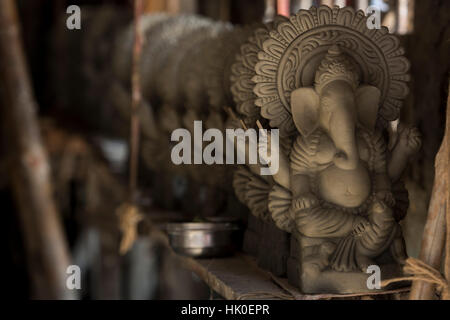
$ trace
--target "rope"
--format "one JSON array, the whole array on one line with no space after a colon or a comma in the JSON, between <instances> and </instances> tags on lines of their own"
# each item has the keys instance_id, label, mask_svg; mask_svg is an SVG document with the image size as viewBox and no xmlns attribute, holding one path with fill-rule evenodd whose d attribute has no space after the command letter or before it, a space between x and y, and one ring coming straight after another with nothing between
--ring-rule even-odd
<instances>
[{"instance_id":1,"label":"rope","mask_svg":"<svg viewBox=\"0 0 450 320\"><path fill-rule=\"evenodd\" d=\"M435 285L437 290L440 294L442 300L450 300L449 283L440 272L419 259L413 258L408 258L403 269L405 274L410 274L411 276L402 277L390 279L382 281L381 286L384 287L390 284L405 281L409 281L418 280L426 282Z\"/></svg>"},{"instance_id":2,"label":"rope","mask_svg":"<svg viewBox=\"0 0 450 320\"><path fill-rule=\"evenodd\" d=\"M116 213L119 219L119 227L122 233L122 238L120 243L120 247L119 251L121 255L124 255L132 246L137 238L137 226L139 222L143 220L143 215L139 211L138 207L132 204L124 203L117 209Z\"/></svg>"}]
</instances>

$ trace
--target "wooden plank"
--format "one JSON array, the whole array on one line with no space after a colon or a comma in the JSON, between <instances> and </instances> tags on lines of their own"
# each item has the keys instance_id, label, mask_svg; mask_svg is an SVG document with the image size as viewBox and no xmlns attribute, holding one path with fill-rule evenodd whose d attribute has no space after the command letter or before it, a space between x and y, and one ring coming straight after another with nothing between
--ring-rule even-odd
<instances>
[{"instance_id":1,"label":"wooden plank","mask_svg":"<svg viewBox=\"0 0 450 320\"><path fill-rule=\"evenodd\" d=\"M226 299L231 300L236 300L243 299L251 294L266 292L269 293L266 298L280 298L289 294L272 282L270 274L257 267L255 262L254 264L250 258L248 262L244 255L237 255L233 257L220 259L200 259L196 260L190 258L180 257L183 266L197 274L210 287Z\"/></svg>"},{"instance_id":2,"label":"wooden plank","mask_svg":"<svg viewBox=\"0 0 450 320\"><path fill-rule=\"evenodd\" d=\"M292 286L288 283L287 279L275 277L268 272L263 270L258 267L254 258L243 254L238 254L232 257L217 259L195 259L178 256L182 266L187 269L197 274L208 286L226 299L231 300L243 300L247 299L258 300L268 299L299 300L324 300L328 299L363 298L382 295L386 296L399 293L408 292L410 288L404 288L393 290L379 291L369 294L365 293L357 294L322 294L310 295L301 293L298 289Z\"/></svg>"}]
</instances>

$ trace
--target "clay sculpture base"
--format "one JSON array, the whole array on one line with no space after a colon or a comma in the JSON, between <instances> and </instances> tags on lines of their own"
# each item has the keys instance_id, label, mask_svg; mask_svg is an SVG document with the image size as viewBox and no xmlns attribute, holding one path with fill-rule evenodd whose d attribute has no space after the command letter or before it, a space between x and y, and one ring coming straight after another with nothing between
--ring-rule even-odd
<instances>
[{"instance_id":1,"label":"clay sculpture base","mask_svg":"<svg viewBox=\"0 0 450 320\"><path fill-rule=\"evenodd\" d=\"M313 294L324 293L337 294L372 293L382 289L368 289L367 281L371 274L357 271L353 272L341 272L330 270L319 272L310 266L314 261L309 264L302 264L301 262L307 260L302 253L309 252L305 250L301 251L301 247L312 247L321 241L320 240L301 236L297 233L291 235L278 229L271 224L249 214L248 225L244 235L243 251L255 258L258 266L278 277L287 277L289 283L298 288L305 294ZM394 262L390 252L386 252L374 260L375 264L381 268L381 280L402 276L401 266ZM405 287L408 283L404 282L388 288L395 289ZM305 270L301 269L303 265Z\"/></svg>"},{"instance_id":2,"label":"clay sculpture base","mask_svg":"<svg viewBox=\"0 0 450 320\"><path fill-rule=\"evenodd\" d=\"M244 240L243 251L257 258L258 266L270 272L274 275L280 277L286 276L287 272L287 262L290 252L290 234L279 229L272 223L265 222L249 214L248 227L244 235Z\"/></svg>"},{"instance_id":3,"label":"clay sculpture base","mask_svg":"<svg viewBox=\"0 0 450 320\"><path fill-rule=\"evenodd\" d=\"M243 248L243 252L244 252L254 257L258 257L259 246L260 240L261 220L257 218L252 215L248 215L248 221L247 228L244 234Z\"/></svg>"},{"instance_id":4,"label":"clay sculpture base","mask_svg":"<svg viewBox=\"0 0 450 320\"><path fill-rule=\"evenodd\" d=\"M318 240L301 236L297 233L291 237L290 255L287 264L287 275L289 283L294 286L300 288L301 292L308 294L326 293L335 294L348 294L381 291L381 289L374 289L368 288L368 278L373 274L358 271L348 272L340 272L328 269L319 272L314 266L318 264L318 261L308 261L308 263L300 263L305 261L309 258L305 256L305 247L312 247L312 243ZM379 266L381 281L397 277L403 276L401 266L394 262L390 252L386 252L382 255L374 260L375 265ZM388 288L391 289L401 288L408 285L408 282L402 282Z\"/></svg>"}]
</instances>

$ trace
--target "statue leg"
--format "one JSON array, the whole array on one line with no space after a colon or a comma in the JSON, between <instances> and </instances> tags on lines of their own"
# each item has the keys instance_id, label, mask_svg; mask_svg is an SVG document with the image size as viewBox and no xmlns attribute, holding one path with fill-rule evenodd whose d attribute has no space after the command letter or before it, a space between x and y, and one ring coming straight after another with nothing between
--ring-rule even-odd
<instances>
[{"instance_id":1,"label":"statue leg","mask_svg":"<svg viewBox=\"0 0 450 320\"><path fill-rule=\"evenodd\" d=\"M303 293L308 294L332 293L341 294L370 291L367 287L367 282L368 274L361 272L358 270L346 272L340 272L332 269L330 265L330 260L336 248L336 243L339 238L335 239L325 238L310 238L298 234L298 248L300 256L296 270L298 273L298 285Z\"/></svg>"},{"instance_id":2,"label":"statue leg","mask_svg":"<svg viewBox=\"0 0 450 320\"><path fill-rule=\"evenodd\" d=\"M398 228L390 208L380 201L375 201L369 211L369 223L363 227L359 234L355 234L356 241L355 258L358 268L364 272L366 272L368 266L375 264L372 259L378 256L390 246L397 234L399 228Z\"/></svg>"},{"instance_id":3,"label":"statue leg","mask_svg":"<svg viewBox=\"0 0 450 320\"><path fill-rule=\"evenodd\" d=\"M406 250L405 240L404 240L401 228L399 228L401 227L397 228L397 232L395 237L392 242L390 248L390 252L393 258L398 264L403 265L408 257Z\"/></svg>"}]
</instances>

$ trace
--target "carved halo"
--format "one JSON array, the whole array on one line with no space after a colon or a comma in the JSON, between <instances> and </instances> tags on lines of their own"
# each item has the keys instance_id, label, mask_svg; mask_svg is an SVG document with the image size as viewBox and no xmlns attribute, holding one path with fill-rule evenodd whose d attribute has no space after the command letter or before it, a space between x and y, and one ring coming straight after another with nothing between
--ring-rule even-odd
<instances>
[{"instance_id":1,"label":"carved halo","mask_svg":"<svg viewBox=\"0 0 450 320\"><path fill-rule=\"evenodd\" d=\"M239 166L234 172L233 185L237 198L248 207L253 215L265 221L272 221L271 215L268 209L268 195L273 183L270 178L266 178L253 174L250 170L243 166Z\"/></svg>"},{"instance_id":2,"label":"carved halo","mask_svg":"<svg viewBox=\"0 0 450 320\"><path fill-rule=\"evenodd\" d=\"M207 67L206 69L204 81L209 100L209 106L214 109L219 111L223 111L224 107L232 105L232 99L230 89L231 86L230 81L231 66L234 61L236 55L239 51L240 46L244 43L253 31L256 26L238 27L231 31L222 33L215 42L213 46L209 50L206 60Z\"/></svg>"},{"instance_id":3,"label":"carved halo","mask_svg":"<svg viewBox=\"0 0 450 320\"><path fill-rule=\"evenodd\" d=\"M270 38L269 31L280 23L288 21L288 18L281 16L276 16L273 22L265 24L261 27L256 29L251 37L242 45L233 65L231 69L231 90L234 101L236 105L236 110L248 127L254 127L256 121L260 116L260 109L255 105L255 101L258 97L253 92L254 85L252 78L256 75L255 70L255 66L258 61L258 52L262 50L264 41Z\"/></svg>"},{"instance_id":4,"label":"carved halo","mask_svg":"<svg viewBox=\"0 0 450 320\"><path fill-rule=\"evenodd\" d=\"M319 8L313 7L308 10L301 10L287 21L279 24L269 33L270 38L263 41L262 49L258 54L258 61L255 66L256 75L252 79L255 84L253 91L258 97L254 103L261 108L261 115L270 121L271 126L279 128L282 136L293 135L296 131L290 112L290 97L293 90L302 87L313 86L315 70L331 45L337 44L343 52L353 60L359 69L361 83L372 85L381 91L379 119L384 122L397 119L402 105L402 101L408 93L408 88L406 83L409 79L409 61L403 56L404 50L400 47L398 37L388 33L386 26L379 29L368 29L366 24L367 18L362 10L357 11L349 7L342 8L336 7L320 6Z\"/></svg>"}]
</instances>

